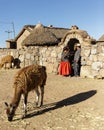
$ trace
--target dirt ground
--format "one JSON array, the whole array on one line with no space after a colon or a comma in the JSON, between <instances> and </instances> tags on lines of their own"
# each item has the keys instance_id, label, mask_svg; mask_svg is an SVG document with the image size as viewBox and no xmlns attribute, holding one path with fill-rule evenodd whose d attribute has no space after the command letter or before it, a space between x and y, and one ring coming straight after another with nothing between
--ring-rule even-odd
<instances>
[{"instance_id":1,"label":"dirt ground","mask_svg":"<svg viewBox=\"0 0 104 130\"><path fill-rule=\"evenodd\" d=\"M41 108L34 108L35 95L34 91L29 93L28 102L28 111L27 115L25 119L21 119L22 113L22 99L21 101L12 122L8 122L7 117L5 113L5 107L4 103L5 101L10 102L13 96L13 90L12 86L13 82L13 77L17 70L1 70L0 73L0 130L104 130L104 102L103 104L104 96L104 80L90 79L85 79L78 77L63 77L59 75L49 74L48 73L47 83L45 87L44 104Z\"/></svg>"}]
</instances>

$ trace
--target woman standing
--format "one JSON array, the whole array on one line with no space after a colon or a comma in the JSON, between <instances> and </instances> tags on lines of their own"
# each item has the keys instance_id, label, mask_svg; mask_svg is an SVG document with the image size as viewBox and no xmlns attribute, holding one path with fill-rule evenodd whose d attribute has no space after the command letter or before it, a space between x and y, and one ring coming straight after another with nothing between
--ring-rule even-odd
<instances>
[{"instance_id":1,"label":"woman standing","mask_svg":"<svg viewBox=\"0 0 104 130\"><path fill-rule=\"evenodd\" d=\"M70 55L68 47L64 47L63 51L61 55L61 61L59 67L59 74L65 76L69 76L70 75L72 71L71 70L71 66L69 60L69 53Z\"/></svg>"}]
</instances>

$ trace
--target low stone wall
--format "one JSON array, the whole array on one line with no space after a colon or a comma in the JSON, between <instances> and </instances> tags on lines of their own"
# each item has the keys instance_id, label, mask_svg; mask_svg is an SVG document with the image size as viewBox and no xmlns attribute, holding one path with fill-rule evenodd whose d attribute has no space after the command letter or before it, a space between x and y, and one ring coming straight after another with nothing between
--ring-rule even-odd
<instances>
[{"instance_id":1,"label":"low stone wall","mask_svg":"<svg viewBox=\"0 0 104 130\"><path fill-rule=\"evenodd\" d=\"M65 45L60 45L62 46L48 46L50 47L45 46L43 47L39 46L29 47L26 49L16 50L18 49L0 49L0 58L8 54L10 54L14 56L14 58L18 58L20 61L20 66L21 68L26 66L29 65L37 63L37 64L44 65L47 67L47 72L49 73L53 73L57 74L58 70L58 68L60 61L62 50L64 46ZM90 45L81 45L81 65L82 63L81 70L81 77L96 78L104 78L104 44L97 44L93 45L89 44Z\"/></svg>"},{"instance_id":2,"label":"low stone wall","mask_svg":"<svg viewBox=\"0 0 104 130\"><path fill-rule=\"evenodd\" d=\"M58 67L60 61L62 49L62 47L60 47L60 48L56 46L52 47L47 47L48 46L44 47L29 47L26 49L16 50L18 49L0 49L0 59L4 56L9 54L13 56L15 57L13 58L18 58L20 61L20 66L21 68L32 64L36 64L36 63L41 65L45 65L47 68L47 72L50 73L57 73Z\"/></svg>"},{"instance_id":3,"label":"low stone wall","mask_svg":"<svg viewBox=\"0 0 104 130\"><path fill-rule=\"evenodd\" d=\"M81 75L82 77L97 78L104 78L104 44L99 44L101 43L93 45L86 46L82 46L82 52L81 50L82 59L81 63L82 63L81 71Z\"/></svg>"}]
</instances>

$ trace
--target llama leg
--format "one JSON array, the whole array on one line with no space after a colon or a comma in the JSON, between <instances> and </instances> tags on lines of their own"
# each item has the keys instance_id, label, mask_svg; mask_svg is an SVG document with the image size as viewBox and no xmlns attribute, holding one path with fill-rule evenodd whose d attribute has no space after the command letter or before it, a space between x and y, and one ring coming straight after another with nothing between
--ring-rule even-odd
<instances>
[{"instance_id":1,"label":"llama leg","mask_svg":"<svg viewBox=\"0 0 104 130\"><path fill-rule=\"evenodd\" d=\"M12 67L14 70L14 63L12 61Z\"/></svg>"},{"instance_id":2,"label":"llama leg","mask_svg":"<svg viewBox=\"0 0 104 130\"><path fill-rule=\"evenodd\" d=\"M44 92L44 85L42 85L41 87L40 85L41 95L40 106L44 105L43 104Z\"/></svg>"},{"instance_id":3,"label":"llama leg","mask_svg":"<svg viewBox=\"0 0 104 130\"><path fill-rule=\"evenodd\" d=\"M36 96L36 106L39 106L39 102L40 98L39 100L40 94L38 88L38 87L35 88Z\"/></svg>"},{"instance_id":4,"label":"llama leg","mask_svg":"<svg viewBox=\"0 0 104 130\"><path fill-rule=\"evenodd\" d=\"M12 63L10 63L10 68L12 68Z\"/></svg>"},{"instance_id":5,"label":"llama leg","mask_svg":"<svg viewBox=\"0 0 104 130\"><path fill-rule=\"evenodd\" d=\"M4 69L6 69L6 63L4 63Z\"/></svg>"},{"instance_id":6,"label":"llama leg","mask_svg":"<svg viewBox=\"0 0 104 130\"><path fill-rule=\"evenodd\" d=\"M24 96L24 102L23 106L24 110L24 117L27 113L27 99L28 95L26 94L22 95Z\"/></svg>"}]
</instances>

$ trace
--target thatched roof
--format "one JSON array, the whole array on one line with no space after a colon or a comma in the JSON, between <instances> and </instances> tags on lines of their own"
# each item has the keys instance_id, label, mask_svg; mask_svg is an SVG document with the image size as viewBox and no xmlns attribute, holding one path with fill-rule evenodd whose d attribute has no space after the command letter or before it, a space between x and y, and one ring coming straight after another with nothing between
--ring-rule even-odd
<instances>
[{"instance_id":1,"label":"thatched roof","mask_svg":"<svg viewBox=\"0 0 104 130\"><path fill-rule=\"evenodd\" d=\"M104 45L104 33L96 42L97 44Z\"/></svg>"},{"instance_id":2,"label":"thatched roof","mask_svg":"<svg viewBox=\"0 0 104 130\"><path fill-rule=\"evenodd\" d=\"M97 40L103 42L104 42L104 34Z\"/></svg>"},{"instance_id":3,"label":"thatched roof","mask_svg":"<svg viewBox=\"0 0 104 130\"><path fill-rule=\"evenodd\" d=\"M59 43L60 41L60 40L68 30L69 29L59 28L55 28L51 26L49 27L44 26L41 24L40 24L36 25L36 26L33 30L29 36L27 36L27 37L22 43L23 46L27 46L42 45L54 45Z\"/></svg>"},{"instance_id":4,"label":"thatched roof","mask_svg":"<svg viewBox=\"0 0 104 130\"><path fill-rule=\"evenodd\" d=\"M62 37L71 29L65 28L60 28L52 27L48 27L48 30L52 32L54 34L55 34L58 39L64 38Z\"/></svg>"}]
</instances>

